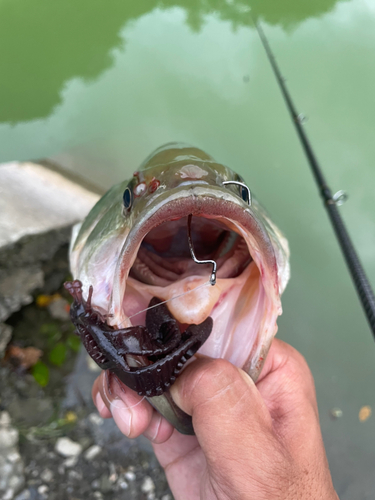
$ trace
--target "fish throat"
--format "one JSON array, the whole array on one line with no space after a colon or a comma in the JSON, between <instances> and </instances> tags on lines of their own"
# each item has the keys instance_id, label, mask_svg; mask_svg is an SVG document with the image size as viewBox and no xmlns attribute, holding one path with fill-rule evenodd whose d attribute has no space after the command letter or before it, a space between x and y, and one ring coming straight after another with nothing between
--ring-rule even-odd
<instances>
[{"instance_id":1,"label":"fish throat","mask_svg":"<svg viewBox=\"0 0 375 500\"><path fill-rule=\"evenodd\" d=\"M137 254L137 257L130 271L130 276L142 283L157 286L168 286L189 276L198 276L207 277L210 269L208 264L198 267L192 258L187 229L190 226L191 239L195 255L201 260L214 260L217 265L218 276L222 278L236 278L252 260L245 241L241 236L229 228L219 220L190 216L190 224L188 217L166 222L151 230L143 240Z\"/></svg>"},{"instance_id":2,"label":"fish throat","mask_svg":"<svg viewBox=\"0 0 375 500\"><path fill-rule=\"evenodd\" d=\"M172 308L174 316L181 325L199 322L209 316L218 299L218 294L206 288L200 293L207 299L202 302L193 291L208 283L215 284L217 278L221 280L233 280L240 276L252 261L248 246L244 238L233 229L223 217L209 218L189 215L164 222L150 230L145 236L140 244L126 280L126 288L123 301L123 314L133 321L144 322L146 305L151 296L157 296ZM191 306L195 299L200 309Z\"/></svg>"}]
</instances>

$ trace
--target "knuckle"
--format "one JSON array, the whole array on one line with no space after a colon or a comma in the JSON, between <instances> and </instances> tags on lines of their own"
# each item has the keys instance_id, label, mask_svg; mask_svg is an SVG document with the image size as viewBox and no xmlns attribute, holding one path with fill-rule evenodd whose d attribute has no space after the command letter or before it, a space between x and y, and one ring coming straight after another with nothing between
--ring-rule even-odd
<instances>
[{"instance_id":1,"label":"knuckle","mask_svg":"<svg viewBox=\"0 0 375 500\"><path fill-rule=\"evenodd\" d=\"M237 368L232 365L229 361L222 359L214 359L199 368L195 375L192 386L188 389L200 399L206 400L211 398L236 381L237 380L242 380Z\"/></svg>"}]
</instances>

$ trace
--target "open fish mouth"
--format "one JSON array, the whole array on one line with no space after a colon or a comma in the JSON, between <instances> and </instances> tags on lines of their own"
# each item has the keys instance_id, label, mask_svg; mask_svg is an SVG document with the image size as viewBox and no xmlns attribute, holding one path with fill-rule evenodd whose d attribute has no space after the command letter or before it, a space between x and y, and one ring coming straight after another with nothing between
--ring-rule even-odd
<instances>
[{"instance_id":1,"label":"open fish mouth","mask_svg":"<svg viewBox=\"0 0 375 500\"><path fill-rule=\"evenodd\" d=\"M210 190L205 186L191 186L176 197L171 196L159 204L157 200L149 209L147 219L134 224L126 239L118 259L111 297L110 324L118 326L144 325L149 302L154 297L167 302L168 309L182 328L187 325L203 323L210 315L213 320L213 332L198 352L214 357L222 357L243 368L255 379L258 375L276 328L276 318L281 312L277 266L274 249L266 230L249 207L245 207L234 195L216 190ZM216 285L210 286L208 281L212 268L208 265L198 265L191 257L187 234L187 217L192 213L191 236L196 256L201 260L214 260L217 265Z\"/></svg>"},{"instance_id":2,"label":"open fish mouth","mask_svg":"<svg viewBox=\"0 0 375 500\"><path fill-rule=\"evenodd\" d=\"M151 404L182 432L192 432L191 424L173 402L167 390L186 360L197 352L215 358L224 358L243 369L256 381L277 328L276 320L281 311L280 296L289 278L289 251L287 241L252 195L240 176L202 151L188 145L170 144L155 151L133 175L132 179L114 186L93 208L81 226L74 230L70 255L71 267L75 281L68 285L75 300L72 317L87 349L101 367L125 375L122 380L139 393L151 396Z\"/></svg>"},{"instance_id":3,"label":"open fish mouth","mask_svg":"<svg viewBox=\"0 0 375 500\"><path fill-rule=\"evenodd\" d=\"M178 220L168 221L153 229L145 236L138 251L136 259L130 271L129 277L145 284L161 287L166 287L195 275L205 277L209 276L210 270L210 264L204 264L198 267L192 258L191 252L187 235L188 217L184 217ZM210 260L215 262L217 266L217 278L222 279L234 278L238 277L252 260L245 241L241 236L228 227L225 223L218 220L201 217L195 217L191 227L191 237L195 254L203 261Z\"/></svg>"}]
</instances>

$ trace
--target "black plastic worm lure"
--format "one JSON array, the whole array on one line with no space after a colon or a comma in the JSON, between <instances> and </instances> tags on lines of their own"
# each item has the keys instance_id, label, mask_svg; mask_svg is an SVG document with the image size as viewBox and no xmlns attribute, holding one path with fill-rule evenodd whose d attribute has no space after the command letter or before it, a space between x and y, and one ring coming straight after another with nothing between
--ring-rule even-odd
<instances>
[{"instance_id":1,"label":"black plastic worm lure","mask_svg":"<svg viewBox=\"0 0 375 500\"><path fill-rule=\"evenodd\" d=\"M162 394L172 385L187 360L193 356L208 338L212 330L213 320L209 317L199 325L191 324L182 334L175 319L171 314L165 304L149 309L146 314L146 326L134 326L117 330L108 325L102 315L93 309L91 302L93 290L91 285L87 301L82 296L82 283L78 280L63 284L74 299L70 312L72 321L76 328L76 333L81 339L88 353L101 368L110 370L126 385L140 395L150 397ZM126 356L131 356L135 361L140 356L139 363L144 366L130 366ZM150 301L149 307L159 304L160 300L155 297Z\"/></svg>"}]
</instances>

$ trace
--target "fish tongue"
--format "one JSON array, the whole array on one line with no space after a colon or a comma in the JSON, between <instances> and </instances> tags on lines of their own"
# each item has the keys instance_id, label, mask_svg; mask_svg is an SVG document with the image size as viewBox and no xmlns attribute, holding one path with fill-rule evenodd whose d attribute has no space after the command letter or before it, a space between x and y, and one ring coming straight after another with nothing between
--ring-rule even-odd
<instances>
[{"instance_id":1,"label":"fish tongue","mask_svg":"<svg viewBox=\"0 0 375 500\"><path fill-rule=\"evenodd\" d=\"M202 282L202 278L192 279L190 278L175 284L168 287L168 293L162 298L165 300L173 299L168 304L168 308L171 313L180 323L191 324L199 324L205 320L210 314L214 306L217 302L222 292L222 286L217 282L215 286L211 286L209 282ZM190 292L185 295L178 297L178 296L187 292Z\"/></svg>"}]
</instances>

